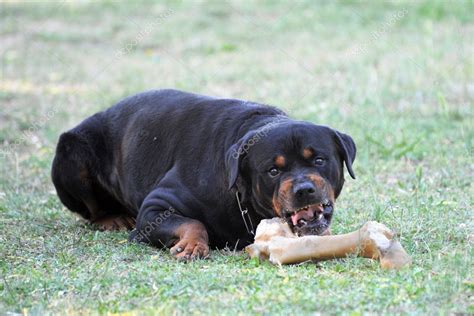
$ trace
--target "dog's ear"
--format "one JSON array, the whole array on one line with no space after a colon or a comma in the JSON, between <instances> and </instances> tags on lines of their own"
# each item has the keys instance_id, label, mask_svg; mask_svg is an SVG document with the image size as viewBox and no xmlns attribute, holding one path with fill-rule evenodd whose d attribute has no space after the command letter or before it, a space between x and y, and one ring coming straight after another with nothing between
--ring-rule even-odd
<instances>
[{"instance_id":1,"label":"dog's ear","mask_svg":"<svg viewBox=\"0 0 474 316\"><path fill-rule=\"evenodd\" d=\"M352 138L348 135L334 130L335 134L335 139L348 171L351 177L354 179L356 178L354 172L352 168L352 163L354 162L356 155L356 146Z\"/></svg>"},{"instance_id":2,"label":"dog's ear","mask_svg":"<svg viewBox=\"0 0 474 316\"><path fill-rule=\"evenodd\" d=\"M232 189L236 184L238 178L241 171L243 161L246 157L251 144L250 145L249 141L254 134L253 131L246 134L228 149L225 156L225 164L228 177L228 190Z\"/></svg>"}]
</instances>

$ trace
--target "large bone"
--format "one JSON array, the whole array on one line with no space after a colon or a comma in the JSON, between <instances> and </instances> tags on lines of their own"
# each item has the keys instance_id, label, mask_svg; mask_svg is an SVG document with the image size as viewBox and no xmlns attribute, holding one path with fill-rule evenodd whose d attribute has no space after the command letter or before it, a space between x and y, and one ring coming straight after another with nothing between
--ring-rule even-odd
<instances>
[{"instance_id":1,"label":"large bone","mask_svg":"<svg viewBox=\"0 0 474 316\"><path fill-rule=\"evenodd\" d=\"M375 259L379 259L383 268L398 269L411 263L411 259L398 241L394 240L394 233L384 225L374 221L369 221L358 230L347 234L323 236L307 236L299 237L295 236L286 222L279 218L264 220L258 225L254 244L249 246L245 249L251 256L269 260L276 264L289 264L302 262L310 260L323 260L346 257L352 255Z\"/></svg>"}]
</instances>

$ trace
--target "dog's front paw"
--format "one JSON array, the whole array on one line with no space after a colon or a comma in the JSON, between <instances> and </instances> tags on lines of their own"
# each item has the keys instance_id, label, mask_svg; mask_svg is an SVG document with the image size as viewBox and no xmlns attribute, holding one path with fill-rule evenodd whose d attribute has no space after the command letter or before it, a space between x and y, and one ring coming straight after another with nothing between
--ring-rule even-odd
<instances>
[{"instance_id":1,"label":"dog's front paw","mask_svg":"<svg viewBox=\"0 0 474 316\"><path fill-rule=\"evenodd\" d=\"M207 258L209 254L209 247L206 241L198 239L180 239L170 250L171 255L172 255L179 260L191 260L203 258Z\"/></svg>"}]
</instances>

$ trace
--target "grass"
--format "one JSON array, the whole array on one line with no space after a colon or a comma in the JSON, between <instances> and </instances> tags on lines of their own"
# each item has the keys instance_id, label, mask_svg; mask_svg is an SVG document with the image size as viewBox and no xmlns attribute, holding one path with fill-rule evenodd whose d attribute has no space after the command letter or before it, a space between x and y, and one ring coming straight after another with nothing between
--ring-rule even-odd
<instances>
[{"instance_id":1,"label":"grass","mask_svg":"<svg viewBox=\"0 0 474 316\"><path fill-rule=\"evenodd\" d=\"M473 213L473 41L473 1L430 1L364 2L347 0L334 2L318 1L216 2L86 2L2 3L0 13L1 64L0 101L0 314L98 314L128 312L135 314L317 314L437 314L474 313L472 265L474 236ZM412 267L398 272L381 270L377 262L358 258L280 267L248 259L244 254L231 251L213 251L210 260L184 263L174 261L167 252L126 242L126 232L97 232L77 219L58 202L48 173L58 135L98 110L104 109L125 96L145 89L171 87L206 94L242 98L276 105L298 118L332 126L353 136L359 151L354 167L358 180L348 180L337 205L333 233L353 231L368 220L377 220L398 231L402 243L415 260Z\"/></svg>"}]
</instances>

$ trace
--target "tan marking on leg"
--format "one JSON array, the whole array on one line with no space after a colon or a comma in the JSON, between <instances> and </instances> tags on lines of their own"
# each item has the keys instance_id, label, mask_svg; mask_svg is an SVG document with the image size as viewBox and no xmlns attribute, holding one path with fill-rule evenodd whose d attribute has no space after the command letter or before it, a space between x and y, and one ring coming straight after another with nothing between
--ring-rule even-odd
<instances>
[{"instance_id":1,"label":"tan marking on leg","mask_svg":"<svg viewBox=\"0 0 474 316\"><path fill-rule=\"evenodd\" d=\"M91 222L92 224L97 225L99 230L104 231L115 231L132 230L136 226L135 218L130 216L124 215L119 215L115 216L108 216L102 217Z\"/></svg>"},{"instance_id":2,"label":"tan marking on leg","mask_svg":"<svg viewBox=\"0 0 474 316\"><path fill-rule=\"evenodd\" d=\"M183 260L189 260L207 257L209 253L208 238L208 234L206 229L202 223L196 220L191 220L181 225L176 229L175 234L180 238L177 242L170 250L171 254L178 259Z\"/></svg>"}]
</instances>

